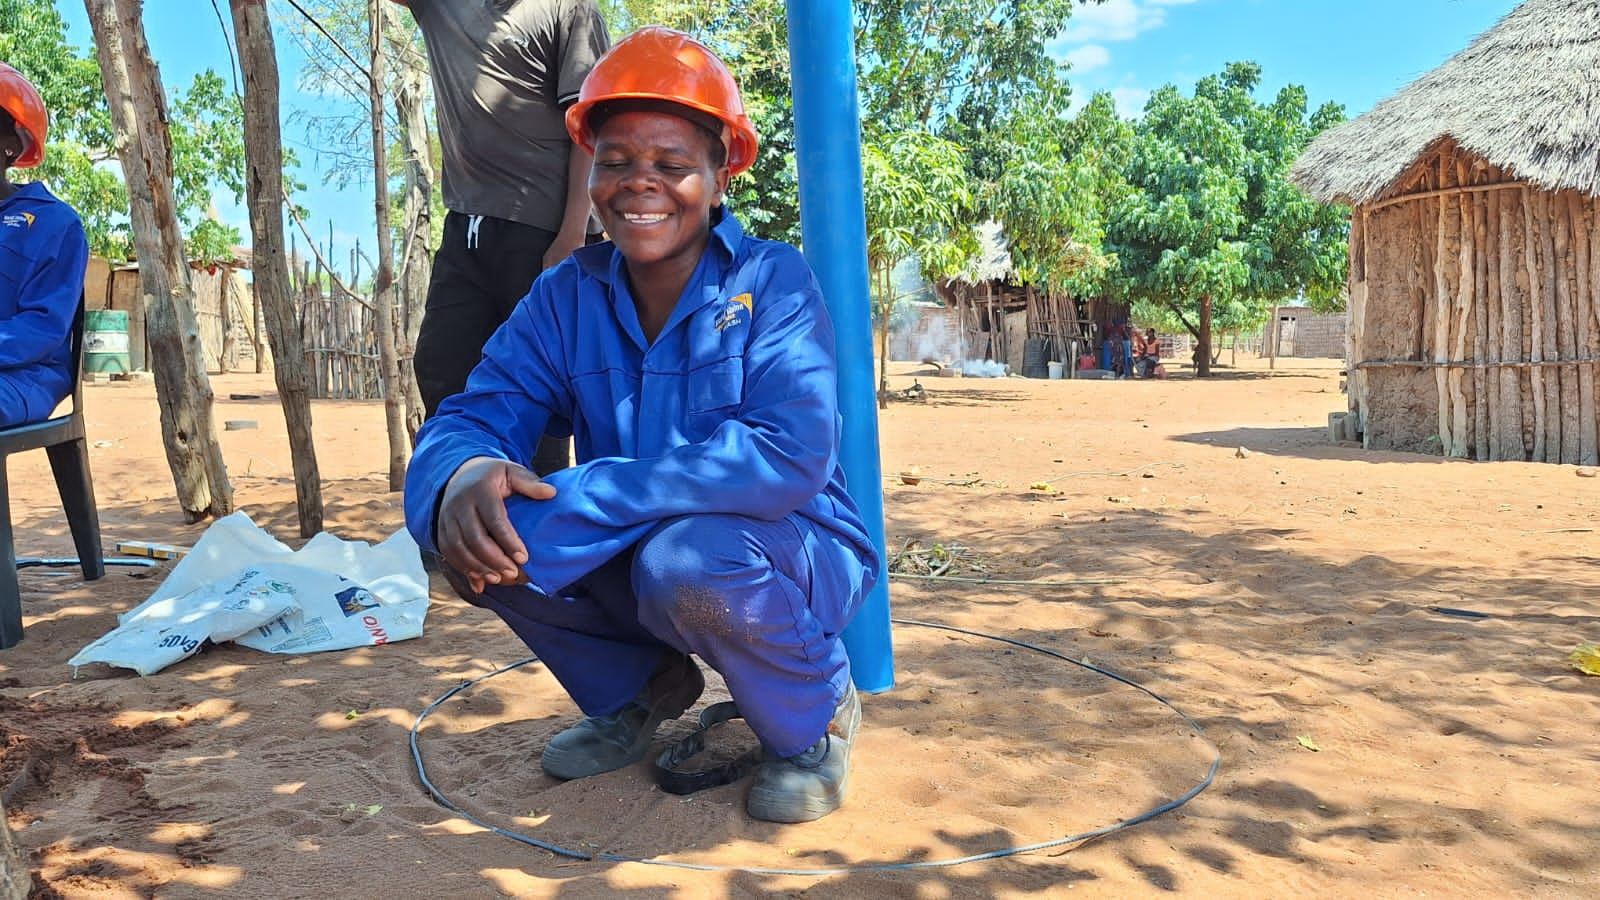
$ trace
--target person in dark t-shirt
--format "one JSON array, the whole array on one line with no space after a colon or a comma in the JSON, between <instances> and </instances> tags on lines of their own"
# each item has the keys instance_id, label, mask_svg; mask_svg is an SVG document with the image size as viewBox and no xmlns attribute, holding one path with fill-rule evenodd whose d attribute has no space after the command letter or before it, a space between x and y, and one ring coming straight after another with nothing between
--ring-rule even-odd
<instances>
[{"instance_id":1,"label":"person in dark t-shirt","mask_svg":"<svg viewBox=\"0 0 1600 900\"><path fill-rule=\"evenodd\" d=\"M586 75L611 42L595 0L394 0L411 10L423 36L429 57L443 159L443 198L447 213L441 245L436 254L413 364L427 416L431 417L445 398L462 390L488 339L501 325L541 271L560 262L599 231L586 191L591 155L573 145L565 126L564 111L576 98ZM534 463L540 475L566 466L570 457L565 423L553 423Z\"/></svg>"}]
</instances>

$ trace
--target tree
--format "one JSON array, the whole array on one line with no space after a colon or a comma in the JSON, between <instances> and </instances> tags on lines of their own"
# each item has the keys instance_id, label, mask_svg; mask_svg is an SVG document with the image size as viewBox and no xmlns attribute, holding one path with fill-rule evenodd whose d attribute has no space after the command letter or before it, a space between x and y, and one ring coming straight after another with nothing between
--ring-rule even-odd
<instances>
[{"instance_id":1,"label":"tree","mask_svg":"<svg viewBox=\"0 0 1600 900\"><path fill-rule=\"evenodd\" d=\"M371 68L370 33L374 21L367 0L308 0L298 6L321 27L315 27L295 9L297 25L291 32L308 60L299 77L302 88L321 93L344 94L350 101L302 118L325 161L324 181L342 185L374 181L379 174L374 162L373 74L382 80L377 102L383 135L398 134L397 140L384 146L385 194L396 198L385 202L389 241L400 240L398 274L390 257L388 284L392 287L397 318L391 329L399 381L395 395L402 401L402 453L422 424L424 406L410 364L423 314L433 259L444 218L442 200L433 187L440 153L429 110L429 79L422 39L411 19L397 15L394 3L379 3L377 11L384 51L379 65ZM368 66L360 65L350 48L368 47ZM392 96L396 115L389 116L382 96ZM399 180L399 190L389 191L389 182ZM386 386L388 365L380 360ZM375 274L383 265L380 260L372 262Z\"/></svg>"},{"instance_id":2,"label":"tree","mask_svg":"<svg viewBox=\"0 0 1600 900\"><path fill-rule=\"evenodd\" d=\"M1319 304L1334 303L1345 279L1347 228L1341 210L1321 206L1287 181L1287 170L1307 141L1343 116L1340 107L1329 103L1307 118L1304 88L1286 86L1271 104L1261 105L1251 96L1261 77L1254 63L1232 63L1220 75L1203 78L1189 98L1169 84L1154 92L1135 128L1124 175L1127 191L1113 201L1106 229L1105 248L1117 258L1105 281L1110 292L1131 301L1165 306L1195 336L1197 375L1210 374L1213 328L1220 322L1233 329L1261 318L1267 305L1299 294Z\"/></svg>"},{"instance_id":3,"label":"tree","mask_svg":"<svg viewBox=\"0 0 1600 900\"><path fill-rule=\"evenodd\" d=\"M427 62L413 35L399 23L392 4L384 4L384 31L396 53L394 99L401 137L399 158L404 172L400 217L403 226L400 270L397 279L399 302L398 352L403 359L413 359L432 271L432 260L436 245L435 222L442 228L443 215L434 216L434 205L438 200L433 189L436 167L433 162L437 140L430 126L426 108L429 94ZM399 367L406 397L406 431L412 441L423 422L424 405L412 365Z\"/></svg>"},{"instance_id":4,"label":"tree","mask_svg":"<svg viewBox=\"0 0 1600 900\"><path fill-rule=\"evenodd\" d=\"M1086 139L1083 126L1066 118L1060 104L1044 95L1019 104L1000 133L1004 138L994 155L1005 163L987 198L990 212L1002 226L1013 265L1020 280L1058 296L1068 294L1103 274L1110 262L1101 249L1105 225L1105 199L1114 195L1121 174L1116 169L1116 142ZM1104 113L1097 101L1078 118L1082 123Z\"/></svg>"},{"instance_id":5,"label":"tree","mask_svg":"<svg viewBox=\"0 0 1600 900\"><path fill-rule=\"evenodd\" d=\"M93 54L81 55L67 40L66 24L51 0L0 0L0 57L19 69L38 87L52 116L49 149L43 164L28 175L48 182L53 190L81 214L93 253L116 260L130 258L133 247L128 218L129 201L125 184L106 163L116 159L114 131L98 62ZM216 259L241 241L237 230L207 219L217 185L241 195L243 154L240 107L219 76L209 70L198 75L187 91L175 92L168 112L175 174L177 214L187 238L189 259Z\"/></svg>"},{"instance_id":6,"label":"tree","mask_svg":"<svg viewBox=\"0 0 1600 900\"><path fill-rule=\"evenodd\" d=\"M380 358L380 376L383 385L389 448L389 487L391 491L402 491L410 447L402 408L405 400L396 342L392 239L389 230L389 200L385 106L383 98L385 53L383 5L390 0L368 0L370 31L369 107L375 187L374 200L377 228L378 257L373 286L373 315Z\"/></svg>"},{"instance_id":7,"label":"tree","mask_svg":"<svg viewBox=\"0 0 1600 900\"><path fill-rule=\"evenodd\" d=\"M990 130L1012 107L1040 90L1054 87L1062 77L1062 66L1046 52L1046 42L1065 28L1074 0L1016 0L986 8L928 0L865 0L856 11L856 45L861 67L863 119L871 128L889 131L918 127L953 138L970 138ZM956 134L945 133L958 122Z\"/></svg>"},{"instance_id":8,"label":"tree","mask_svg":"<svg viewBox=\"0 0 1600 900\"><path fill-rule=\"evenodd\" d=\"M987 182L1000 174L1001 162L988 154L1012 108L1038 93L1061 87L1064 70L1049 54L1045 44L1066 25L1074 0L1016 0L980 15L971 6L926 0L862 0L854 6L858 73L865 140L886 144L901 131L931 132L968 149L971 177ZM643 24L660 23L689 32L714 49L736 76L762 145L750 174L731 183L728 200L753 235L799 243L798 181L794 159L793 116L785 16L782 0L756 0L732 6L710 0L606 0L602 7L614 33L623 33Z\"/></svg>"},{"instance_id":9,"label":"tree","mask_svg":"<svg viewBox=\"0 0 1600 900\"><path fill-rule=\"evenodd\" d=\"M323 529L323 508L320 479L313 440L308 378L299 324L292 299L283 225L284 171L280 126L279 81L274 42L268 13L263 0L230 0L244 83L245 137L248 172L247 188L253 242L253 290L265 318L274 361L274 375L285 416L296 486L298 522L301 536L309 538Z\"/></svg>"},{"instance_id":10,"label":"tree","mask_svg":"<svg viewBox=\"0 0 1600 900\"><path fill-rule=\"evenodd\" d=\"M189 522L233 512L233 496L212 420L213 395L206 372L177 215L168 116L156 66L150 56L143 32L141 0L85 0L116 132L116 146L129 190L133 236L141 258L140 279L148 304L147 333L151 341L163 437L180 504Z\"/></svg>"},{"instance_id":11,"label":"tree","mask_svg":"<svg viewBox=\"0 0 1600 900\"><path fill-rule=\"evenodd\" d=\"M899 299L893 277L895 269L908 260L917 260L926 279L950 277L965 268L977 253L977 240L972 223L976 199L967 178L965 149L925 132L900 132L881 143L868 143L863 146L868 268L873 290L872 303L880 361L878 398L880 408L887 407L888 389L887 371L889 322Z\"/></svg>"}]
</instances>

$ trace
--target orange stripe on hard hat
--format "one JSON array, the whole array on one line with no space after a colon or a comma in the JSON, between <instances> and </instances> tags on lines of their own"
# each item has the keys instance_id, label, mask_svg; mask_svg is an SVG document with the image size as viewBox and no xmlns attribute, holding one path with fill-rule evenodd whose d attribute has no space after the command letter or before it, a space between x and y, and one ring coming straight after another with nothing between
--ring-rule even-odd
<instances>
[{"instance_id":1,"label":"orange stripe on hard hat","mask_svg":"<svg viewBox=\"0 0 1600 900\"><path fill-rule=\"evenodd\" d=\"M660 26L646 26L626 36L601 57L582 84L578 101L569 108L564 119L572 141L592 153L595 139L588 120L596 104L623 99L654 99L680 104L714 116L724 124L723 141L727 149L727 165L734 176L748 169L755 161L758 144L755 128L746 114L736 81L723 62L707 47L686 34Z\"/></svg>"},{"instance_id":2,"label":"orange stripe on hard hat","mask_svg":"<svg viewBox=\"0 0 1600 900\"><path fill-rule=\"evenodd\" d=\"M21 169L35 166L42 161L48 129L48 117L43 100L30 81L13 67L0 62L0 107L10 114L14 121L24 146L20 155L11 165Z\"/></svg>"}]
</instances>

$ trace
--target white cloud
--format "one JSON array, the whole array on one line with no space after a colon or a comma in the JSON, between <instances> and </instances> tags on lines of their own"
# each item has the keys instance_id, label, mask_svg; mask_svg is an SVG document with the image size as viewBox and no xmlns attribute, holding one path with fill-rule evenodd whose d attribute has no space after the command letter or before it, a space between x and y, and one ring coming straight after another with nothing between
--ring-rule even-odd
<instances>
[{"instance_id":1,"label":"white cloud","mask_svg":"<svg viewBox=\"0 0 1600 900\"><path fill-rule=\"evenodd\" d=\"M1123 41L1132 39L1141 32L1160 26L1166 17L1163 10L1142 5L1136 0L1108 0L1104 3L1075 8L1065 28L1058 37L1058 41L1065 43L1085 43L1097 41Z\"/></svg>"},{"instance_id":2,"label":"white cloud","mask_svg":"<svg viewBox=\"0 0 1600 900\"><path fill-rule=\"evenodd\" d=\"M1129 86L1111 88L1109 92L1119 113L1126 117L1136 117L1142 114L1145 105L1149 98L1151 92L1147 89Z\"/></svg>"},{"instance_id":3,"label":"white cloud","mask_svg":"<svg viewBox=\"0 0 1600 900\"><path fill-rule=\"evenodd\" d=\"M1064 54L1062 58L1063 62L1067 63L1075 73L1082 73L1106 66L1110 61L1111 56L1109 51L1103 46L1095 44L1087 44L1076 48Z\"/></svg>"},{"instance_id":4,"label":"white cloud","mask_svg":"<svg viewBox=\"0 0 1600 900\"><path fill-rule=\"evenodd\" d=\"M1103 3L1075 8L1066 26L1053 43L1060 44L1072 44L1102 41L1124 41L1133 39L1141 33L1162 26L1166 19L1166 7L1185 5L1196 0L1107 0Z\"/></svg>"}]
</instances>

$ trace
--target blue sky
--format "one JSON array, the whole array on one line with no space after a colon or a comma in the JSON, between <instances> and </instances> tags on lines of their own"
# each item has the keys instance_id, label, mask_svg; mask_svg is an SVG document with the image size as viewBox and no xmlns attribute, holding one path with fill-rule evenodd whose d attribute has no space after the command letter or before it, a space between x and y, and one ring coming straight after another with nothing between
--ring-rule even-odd
<instances>
[{"instance_id":1,"label":"blue sky","mask_svg":"<svg viewBox=\"0 0 1600 900\"><path fill-rule=\"evenodd\" d=\"M1078 7L1065 32L1048 47L1070 63L1076 103L1098 90L1111 91L1124 113L1137 114L1151 89L1171 82L1188 94L1198 79L1221 71L1228 62L1250 60L1263 66L1263 84L1257 95L1264 99L1291 82L1306 87L1312 108L1330 100L1342 104L1352 118L1451 57L1518 5L1518 0L1110 0L1102 5Z\"/></svg>"},{"instance_id":2,"label":"blue sky","mask_svg":"<svg viewBox=\"0 0 1600 900\"><path fill-rule=\"evenodd\" d=\"M1152 89L1171 82L1188 94L1197 79L1220 71L1228 62L1250 60L1263 66L1262 99L1290 82L1305 86L1313 107L1330 100L1342 104L1350 116L1357 115L1447 59L1516 6L1518 0L1108 0L1104 4L1078 7L1066 30L1049 44L1051 51L1072 64L1070 77L1078 103L1097 90L1111 91L1126 114L1135 115ZM371 191L364 183L342 192L322 185L318 170L325 157L291 116L295 111L325 107L331 99L304 95L293 87L302 60L294 40L276 17L277 44L284 83L285 139L302 161L300 180L309 187L301 202L312 210L311 232L325 243L331 223L341 268L347 264L351 242L359 235L364 248L375 247ZM152 51L168 85L188 85L195 73L209 67L225 73L230 65L228 45L212 3L201 0L156 0L145 4L145 24ZM69 40L85 49L91 43L82 3L70 0L56 4L69 23ZM219 197L218 215L248 234L247 215L241 207ZM275 2L269 7L275 17L293 13L286 3ZM227 0L215 0L226 17Z\"/></svg>"}]
</instances>

